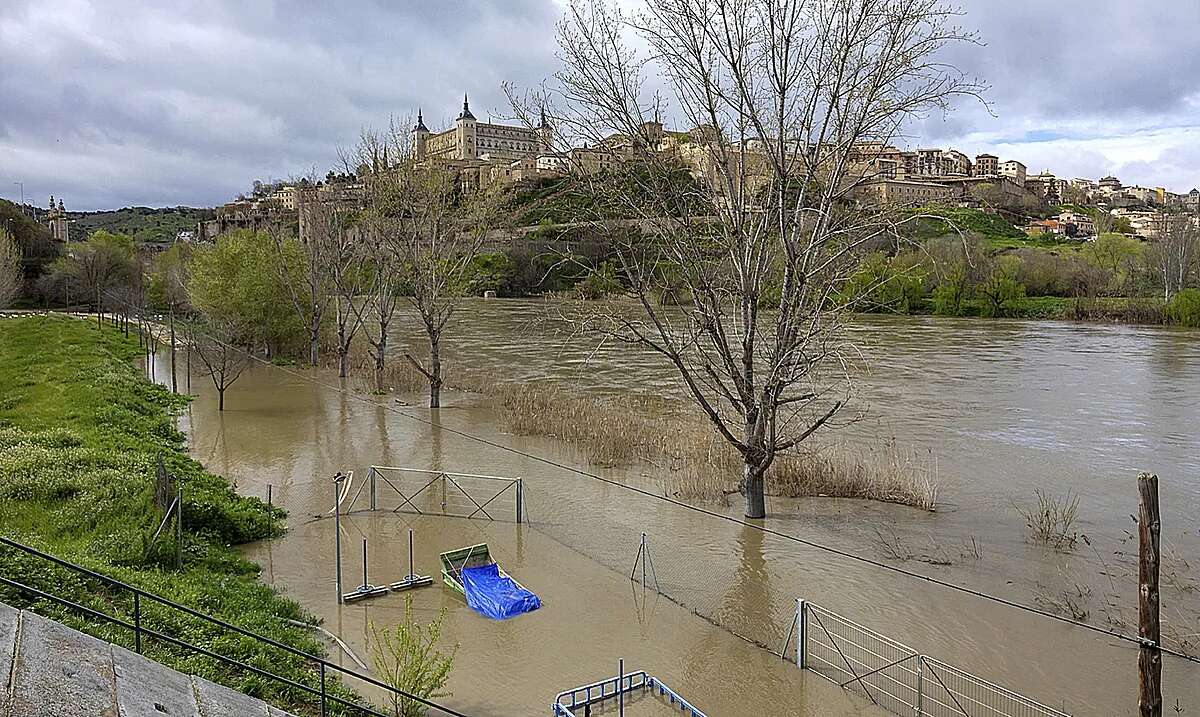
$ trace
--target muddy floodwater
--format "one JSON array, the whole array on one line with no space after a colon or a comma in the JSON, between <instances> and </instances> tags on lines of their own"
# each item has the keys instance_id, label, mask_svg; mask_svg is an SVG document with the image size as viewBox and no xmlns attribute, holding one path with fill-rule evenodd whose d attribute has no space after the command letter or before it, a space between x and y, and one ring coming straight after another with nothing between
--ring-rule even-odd
<instances>
[{"instance_id":1,"label":"muddy floodwater","mask_svg":"<svg viewBox=\"0 0 1200 717\"><path fill-rule=\"evenodd\" d=\"M343 392L335 375L320 370L255 366L230 389L223 415L204 377L191 379L196 399L180 420L196 459L235 482L240 493L272 498L290 511L286 536L245 549L263 568L263 578L300 602L366 661L369 625L391 625L403 615L404 598L396 594L339 607L334 585L333 473L354 471L360 486L371 464L523 478L527 512L519 526L508 493L486 507L493 520L367 510L365 490L342 526L346 589L362 582L361 540L368 539L370 582L391 582L407 573L407 535L414 530L417 573L435 576L435 585L410 592L417 615L428 620L446 608L445 638L460 645L446 703L472 715L548 714L555 693L615 674L618 658L663 680L711 715L876 715L875 706L770 653L782 646L799 597L832 610L920 651L1073 714L1128 715L1136 710L1137 650L1126 643L664 502L567 470L573 467L631 485L654 487L654 466L615 468L590 465L581 451L548 438L512 436L483 396L452 391L439 411L420 408L420 396L373 396ZM839 431L834 441L850 447L889 440L937 458L941 507L935 514L898 506L823 498L770 501L766 528L1042 609L1059 610L1065 596L1094 624L1129 632L1136 625L1135 526L1138 470L1158 473L1164 526L1164 621L1181 637L1200 632L1200 592L1195 586L1200 561L1200 333L1144 327L867 316L850 328L866 359L855 377L862 420ZM570 335L541 301L476 301L461 311L448 337L450 360L508 381L548 380L599 394L676 394L670 369L643 353ZM477 615L440 582L439 552L486 541L499 564L542 598L543 609L501 623ZM1015 506L1031 504L1036 489L1080 495L1078 530L1088 537L1071 552L1030 545ZM1165 702L1200 714L1200 665L1164 659ZM646 532L663 595L629 580L642 532ZM880 535L894 536L914 557L900 561L884 548ZM414 327L407 318L396 325L396 344L404 346ZM391 509L401 503L390 487L379 487L379 503ZM629 714L666 714L657 703L642 701ZM434 486L416 504L428 511L441 502ZM740 505L704 507L737 518ZM160 355L154 375L168 381L168 363ZM459 495L449 507L475 508ZM334 657L355 668L351 659L332 647Z\"/></svg>"}]
</instances>

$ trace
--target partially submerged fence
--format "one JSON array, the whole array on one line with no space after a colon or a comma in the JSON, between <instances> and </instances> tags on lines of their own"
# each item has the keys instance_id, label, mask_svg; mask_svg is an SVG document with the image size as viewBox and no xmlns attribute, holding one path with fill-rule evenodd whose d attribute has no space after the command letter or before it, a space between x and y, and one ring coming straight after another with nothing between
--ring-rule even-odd
<instances>
[{"instance_id":1,"label":"partially submerged fence","mask_svg":"<svg viewBox=\"0 0 1200 717\"><path fill-rule=\"evenodd\" d=\"M624 715L624 699L627 694L646 693L656 696L678 711L690 717L706 717L705 714L661 681L644 671L624 672L623 662L617 676L560 692L551 706L554 717L586 717L592 715L592 709L609 700L622 700L619 712Z\"/></svg>"},{"instance_id":2,"label":"partially submerged fence","mask_svg":"<svg viewBox=\"0 0 1200 717\"><path fill-rule=\"evenodd\" d=\"M408 512L420 514L435 514L492 520L511 514L517 523L525 522L523 479L390 466L371 466L367 476L370 510L378 510L390 503L392 512ZM351 509L343 509L344 514Z\"/></svg>"},{"instance_id":3,"label":"partially submerged fence","mask_svg":"<svg viewBox=\"0 0 1200 717\"><path fill-rule=\"evenodd\" d=\"M925 717L1069 717L1065 714L943 662L921 654L909 647L810 602L799 599L793 624L784 646L785 654L795 635L796 661L801 668L810 670L838 685L862 695L878 706L896 714Z\"/></svg>"},{"instance_id":4,"label":"partially submerged fence","mask_svg":"<svg viewBox=\"0 0 1200 717\"><path fill-rule=\"evenodd\" d=\"M336 496L338 510L343 515L369 510L452 516L493 521L511 516L518 524L526 521L523 479L392 466L371 466L364 481L355 481L353 472L348 473ZM327 515L335 514L332 508Z\"/></svg>"}]
</instances>

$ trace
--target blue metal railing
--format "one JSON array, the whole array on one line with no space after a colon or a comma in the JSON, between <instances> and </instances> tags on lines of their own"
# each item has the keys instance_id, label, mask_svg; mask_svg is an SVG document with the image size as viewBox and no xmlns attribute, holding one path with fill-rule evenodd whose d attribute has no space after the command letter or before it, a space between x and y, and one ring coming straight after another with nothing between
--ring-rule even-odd
<instances>
[{"instance_id":1,"label":"blue metal railing","mask_svg":"<svg viewBox=\"0 0 1200 717\"><path fill-rule=\"evenodd\" d=\"M558 694L552 708L554 717L578 717L574 711L581 707L589 707L594 704L638 691L648 691L668 700L670 704L687 713L692 717L707 717L704 713L681 696L664 683L642 670L630 672L564 691Z\"/></svg>"}]
</instances>

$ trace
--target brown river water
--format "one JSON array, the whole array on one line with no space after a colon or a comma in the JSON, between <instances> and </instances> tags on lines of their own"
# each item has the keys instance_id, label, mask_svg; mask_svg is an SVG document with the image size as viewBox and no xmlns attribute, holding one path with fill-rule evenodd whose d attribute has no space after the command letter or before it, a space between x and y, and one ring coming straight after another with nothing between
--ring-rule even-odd
<instances>
[{"instance_id":1,"label":"brown river water","mask_svg":"<svg viewBox=\"0 0 1200 717\"><path fill-rule=\"evenodd\" d=\"M346 586L361 582L361 539L369 540L371 582L395 581L407 572L407 530L415 530L417 573L439 576L438 552L485 541L500 564L543 599L543 609L500 623L480 617L440 583L411 592L417 617L429 619L446 608L445 638L460 644L446 703L472 715L547 714L556 692L616 674L617 659L657 676L711 715L877 715L877 708L752 643L781 647L798 598L804 598L930 655L1073 714L1126 715L1136 712L1137 648L1127 643L660 501L509 451L505 447L632 485L654 486L654 466L612 468L590 465L580 451L552 439L510 435L482 396L451 391L438 411L338 390L338 379L328 372L255 365L229 391L224 415L206 378L193 376L196 399L180 420L194 456L249 495L272 497L290 512L286 536L245 548L263 567L262 577L301 603L366 661L369 626L392 624L404 614L400 594L340 607L335 600L333 520L332 473L386 465L524 478L528 521L517 526L503 497L489 507L497 521L364 510L343 519ZM847 499L770 500L767 528L1043 609L1047 595L1075 594L1093 623L1106 626L1117 605L1136 625L1136 586L1130 576L1139 469L1160 475L1164 546L1172 558L1162 616L1182 634L1200 632L1200 591L1194 588L1200 555L1200 332L1056 322L979 321L905 317L861 317L849 329L866 358L855 383L862 420L836 432L835 441L852 447L888 440L937 456L941 507L936 513ZM670 368L640 352L569 335L542 301L474 301L461 311L447 339L451 361L513 381L550 380L604 395L675 395ZM1031 503L1037 488L1080 495L1080 529L1091 543L1065 554L1030 545L1014 505ZM1166 703L1200 713L1200 666L1168 657L1163 661ZM647 532L664 597L629 580L641 532ZM896 534L917 553L953 556L952 566L891 559L881 549L878 531ZM397 345L411 340L414 324L405 318L396 327ZM630 714L666 714L666 708L642 700ZM168 362L159 358L153 370L158 381L169 381ZM707 509L740 518L740 505ZM330 653L350 668L354 663L334 647ZM500 448L471 440L456 431L484 438ZM961 555L973 539L979 556ZM421 396L401 396L419 407Z\"/></svg>"}]
</instances>

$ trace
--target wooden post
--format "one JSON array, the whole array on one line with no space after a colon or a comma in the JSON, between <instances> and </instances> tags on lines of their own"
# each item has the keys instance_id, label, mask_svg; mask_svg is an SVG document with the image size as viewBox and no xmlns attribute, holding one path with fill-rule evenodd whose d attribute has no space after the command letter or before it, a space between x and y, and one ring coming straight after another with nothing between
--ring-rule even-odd
<instances>
[{"instance_id":1,"label":"wooden post","mask_svg":"<svg viewBox=\"0 0 1200 717\"><path fill-rule=\"evenodd\" d=\"M1143 717L1162 717L1161 677L1162 659L1160 650L1159 585L1159 553L1160 523L1157 475L1142 472L1138 477L1139 499L1139 635L1141 642L1138 661L1139 675L1139 714Z\"/></svg>"}]
</instances>

